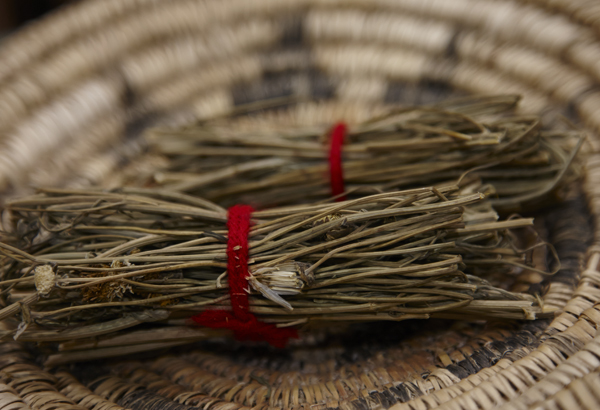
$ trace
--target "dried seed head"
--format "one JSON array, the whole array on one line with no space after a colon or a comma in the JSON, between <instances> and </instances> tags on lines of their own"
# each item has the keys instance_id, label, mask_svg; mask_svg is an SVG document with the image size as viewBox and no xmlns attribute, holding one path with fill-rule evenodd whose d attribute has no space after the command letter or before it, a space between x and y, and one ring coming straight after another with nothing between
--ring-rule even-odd
<instances>
[{"instance_id":1,"label":"dried seed head","mask_svg":"<svg viewBox=\"0 0 600 410\"><path fill-rule=\"evenodd\" d=\"M294 295L300 293L301 289L314 283L314 275L304 273L310 264L292 261L273 267L260 268L251 273L255 278L276 292L281 295Z\"/></svg>"},{"instance_id":2,"label":"dried seed head","mask_svg":"<svg viewBox=\"0 0 600 410\"><path fill-rule=\"evenodd\" d=\"M251 273L248 279L253 288L267 298L281 305L292 311L292 306L279 295L296 295L306 286L311 286L314 282L314 277L312 273L306 274L305 272L309 265L305 263L291 261L274 267L260 268Z\"/></svg>"},{"instance_id":3,"label":"dried seed head","mask_svg":"<svg viewBox=\"0 0 600 410\"><path fill-rule=\"evenodd\" d=\"M56 277L55 273L50 265L39 265L34 270L34 280L35 286L40 296L47 296L55 285Z\"/></svg>"}]
</instances>

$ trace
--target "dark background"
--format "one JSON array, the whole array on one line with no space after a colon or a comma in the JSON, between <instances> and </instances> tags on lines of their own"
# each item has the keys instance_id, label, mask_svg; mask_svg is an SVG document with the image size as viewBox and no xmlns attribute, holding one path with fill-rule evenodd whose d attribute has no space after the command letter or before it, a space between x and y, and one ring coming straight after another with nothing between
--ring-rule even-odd
<instances>
[{"instance_id":1,"label":"dark background","mask_svg":"<svg viewBox=\"0 0 600 410\"><path fill-rule=\"evenodd\" d=\"M0 0L0 36L7 34L19 26L44 14L58 7L67 3L74 2L73 0Z\"/></svg>"}]
</instances>

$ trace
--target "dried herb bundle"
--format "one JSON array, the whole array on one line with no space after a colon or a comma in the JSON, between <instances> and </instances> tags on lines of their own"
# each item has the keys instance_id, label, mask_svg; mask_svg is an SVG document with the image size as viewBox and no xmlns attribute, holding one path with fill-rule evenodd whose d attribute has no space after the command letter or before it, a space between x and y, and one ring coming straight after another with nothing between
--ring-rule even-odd
<instances>
[{"instance_id":1,"label":"dried herb bundle","mask_svg":"<svg viewBox=\"0 0 600 410\"><path fill-rule=\"evenodd\" d=\"M285 326L334 321L398 320L433 317L481 319L489 318L532 319L544 312L537 297L529 294L512 293L501 286L515 269L535 269L527 265L533 248L544 245L541 241L523 250L511 230L530 227L533 220L522 217L500 221L481 194L461 191L455 185L378 194L335 204L302 205L257 211L249 239L251 310L265 321ZM115 192L91 190L49 190L8 203L2 219L4 233L0 245L2 260L2 296L6 307L0 311L0 319L4 320L4 336L24 341L63 342L61 350L90 348L83 339L118 332L141 323L159 321L166 327L142 339L129 340L121 331L114 340L126 339L133 345L176 339L168 332L186 332L179 326L185 318L208 307L228 308L226 265L226 210L198 197L151 189L126 188ZM215 333L202 330L202 337Z\"/></svg>"},{"instance_id":2,"label":"dried herb bundle","mask_svg":"<svg viewBox=\"0 0 600 410\"><path fill-rule=\"evenodd\" d=\"M515 116L514 110L519 98L514 96L496 96L451 101L434 106L391 110L387 115L351 127L343 148L344 179L351 198L399 189L453 184L463 186L478 180L484 186L495 208L499 210L520 210L522 206L544 199L564 178L583 138L576 132L542 131L539 118ZM168 166L154 174L154 182L165 189L197 194L222 204L251 203L266 207L312 202L330 199L327 157L330 124L299 129L270 127L251 130L241 127L231 127L228 121L215 121L177 130L153 129L147 136L152 151L168 157Z\"/></svg>"}]
</instances>

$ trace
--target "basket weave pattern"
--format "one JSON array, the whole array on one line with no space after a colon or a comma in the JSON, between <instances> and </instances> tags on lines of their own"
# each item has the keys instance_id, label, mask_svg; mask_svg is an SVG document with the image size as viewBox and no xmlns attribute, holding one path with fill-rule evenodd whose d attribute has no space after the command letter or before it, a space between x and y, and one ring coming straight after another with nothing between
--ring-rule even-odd
<instances>
[{"instance_id":1,"label":"basket weave pattern","mask_svg":"<svg viewBox=\"0 0 600 410\"><path fill-rule=\"evenodd\" d=\"M236 345L216 344L140 360L44 369L24 346L9 341L0 345L0 409L205 409L228 410L251 408L431 409L547 408L551 409L600 408L600 316L599 229L587 219L600 214L600 137L600 5L594 0L350 0L173 0L88 0L67 8L28 27L0 44L0 187L5 196L19 194L35 186L117 186L133 175L148 175L157 159L144 154L143 130L152 125L177 125L228 114L238 106L283 96L292 100L287 109L232 119L232 126L244 127L293 124L330 124L342 118L351 124L369 118L387 104L432 102L456 94L521 93L523 114L540 114L551 127L564 115L590 131L585 151L584 205L577 192L548 216L550 234L561 256L564 269L551 281L543 302L562 311L553 321L480 327L443 324L422 329L416 324L356 337L356 343L346 346L343 335L292 347L289 352L274 356L258 348L244 352Z\"/></svg>"}]
</instances>

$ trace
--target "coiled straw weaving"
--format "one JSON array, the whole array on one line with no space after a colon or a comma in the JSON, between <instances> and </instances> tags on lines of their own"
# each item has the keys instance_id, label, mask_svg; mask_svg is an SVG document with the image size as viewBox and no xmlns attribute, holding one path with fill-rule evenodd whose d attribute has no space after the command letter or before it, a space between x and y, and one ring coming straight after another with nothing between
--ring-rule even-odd
<instances>
[{"instance_id":1,"label":"coiled straw weaving","mask_svg":"<svg viewBox=\"0 0 600 410\"><path fill-rule=\"evenodd\" d=\"M453 96L506 93L521 94L521 113L541 115L548 126L564 126L564 118L586 131L589 137L583 149L584 177L561 205L543 212L540 220L562 259L562 270L546 283L545 306L561 309L553 320L495 324L434 321L351 327L345 332L313 337L280 352L220 340L178 347L187 340L165 340L164 349L146 355L65 366L45 366L34 346L8 341L0 343L0 409L203 409L210 410L263 409L453 409L530 408L551 409L600 408L600 283L597 215L600 211L600 5L596 0L171 0L91 0L79 2L25 28L0 43L0 185L4 198L24 193L35 186L72 187L99 185L110 188L152 172L161 159L147 153L142 131L152 126L177 126L198 119L237 114L232 121L241 126L331 124L340 119L351 125L376 115L385 105L431 103ZM243 114L263 100L287 100L286 107Z\"/></svg>"}]
</instances>

